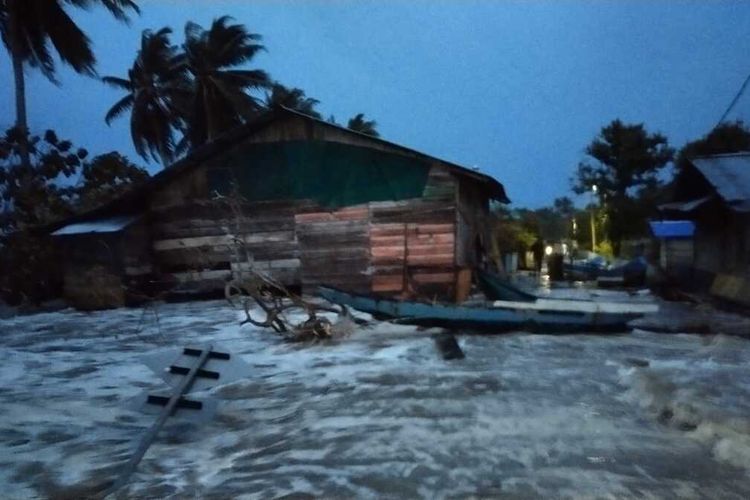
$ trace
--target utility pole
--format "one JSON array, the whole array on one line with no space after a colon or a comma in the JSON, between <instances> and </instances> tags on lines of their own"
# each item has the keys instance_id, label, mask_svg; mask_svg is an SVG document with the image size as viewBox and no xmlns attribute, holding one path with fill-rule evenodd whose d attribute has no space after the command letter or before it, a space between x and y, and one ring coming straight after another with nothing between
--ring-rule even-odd
<instances>
[{"instance_id":1,"label":"utility pole","mask_svg":"<svg viewBox=\"0 0 750 500\"><path fill-rule=\"evenodd\" d=\"M597 185L593 184L592 187L592 203L590 216L591 232L591 236L592 246L591 248L592 252L596 252L596 235L595 222L596 200L596 195L598 190Z\"/></svg>"}]
</instances>

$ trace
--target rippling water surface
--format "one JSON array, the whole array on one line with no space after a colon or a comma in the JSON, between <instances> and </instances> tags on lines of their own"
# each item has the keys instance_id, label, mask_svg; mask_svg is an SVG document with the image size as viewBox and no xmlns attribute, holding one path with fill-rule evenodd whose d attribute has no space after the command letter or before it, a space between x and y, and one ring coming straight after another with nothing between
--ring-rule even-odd
<instances>
[{"instance_id":1,"label":"rippling water surface","mask_svg":"<svg viewBox=\"0 0 750 500\"><path fill-rule=\"evenodd\" d=\"M3 498L80 496L115 476L155 417L128 409L127 401L143 391L165 387L140 361L144 354L168 347L213 340L240 357L252 368L245 379L210 391L220 404L216 415L205 424L175 418L162 432L120 497L364 497L526 497L749 498L750 490L750 341L726 336L662 335L638 331L622 335L457 335L467 358L445 362L430 337L434 332L380 323L333 344L308 346L285 344L268 332L239 326L237 313L218 301L159 305L155 310L126 309L88 314L68 311L0 320L0 485Z\"/></svg>"}]
</instances>

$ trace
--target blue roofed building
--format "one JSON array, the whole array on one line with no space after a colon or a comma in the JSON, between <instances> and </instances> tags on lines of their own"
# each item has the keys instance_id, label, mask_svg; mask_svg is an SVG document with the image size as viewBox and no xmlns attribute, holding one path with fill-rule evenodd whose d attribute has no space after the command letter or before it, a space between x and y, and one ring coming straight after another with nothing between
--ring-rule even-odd
<instances>
[{"instance_id":1,"label":"blue roofed building","mask_svg":"<svg viewBox=\"0 0 750 500\"><path fill-rule=\"evenodd\" d=\"M659 260L660 266L671 279L684 282L688 281L692 274L694 254L693 238L695 231L695 224L689 220L664 220L649 222L652 234L659 240Z\"/></svg>"},{"instance_id":2,"label":"blue roofed building","mask_svg":"<svg viewBox=\"0 0 750 500\"><path fill-rule=\"evenodd\" d=\"M652 223L652 233L663 242L685 242L672 244L677 247L681 246L680 265L691 259L690 273L682 273L683 280L689 278L689 283L697 287L709 287L719 295L728 295L721 290L724 282L731 282L730 299L748 297L740 302L750 301L750 152L695 157L675 178L673 201L659 207L664 220ZM692 257L686 253L691 241Z\"/></svg>"}]
</instances>

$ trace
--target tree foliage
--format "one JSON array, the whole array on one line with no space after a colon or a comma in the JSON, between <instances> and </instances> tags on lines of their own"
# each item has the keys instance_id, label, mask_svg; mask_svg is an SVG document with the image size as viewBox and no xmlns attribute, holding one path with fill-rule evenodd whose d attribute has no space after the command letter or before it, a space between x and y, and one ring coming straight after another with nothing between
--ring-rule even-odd
<instances>
[{"instance_id":1,"label":"tree foliage","mask_svg":"<svg viewBox=\"0 0 750 500\"><path fill-rule=\"evenodd\" d=\"M102 79L106 83L126 91L126 95L115 103L104 118L108 123L130 110L131 134L136 151L145 159L154 158L166 166L178 156L257 116L265 107L257 92L272 87L271 79L265 71L245 68L265 47L260 44L261 36L250 32L241 24L231 24L231 17L225 16L214 20L208 30L193 22L187 22L184 31L185 40L180 48L170 42L171 29L165 27L156 32L143 31L141 47L126 78L108 76ZM296 104L303 108L314 106L317 101L305 97L300 89L287 89L280 87L277 91L277 97L291 102L297 97Z\"/></svg>"},{"instance_id":2,"label":"tree foliage","mask_svg":"<svg viewBox=\"0 0 750 500\"><path fill-rule=\"evenodd\" d=\"M55 83L55 66L51 50L51 46L63 62L71 66L76 72L93 76L95 72L96 59L91 46L91 42L84 32L79 28L64 8L65 4L86 8L94 4L100 4L120 20L127 21L127 10L139 11L136 3L130 0L0 0L0 32L3 42L10 52L32 66L38 68L49 79Z\"/></svg>"},{"instance_id":3,"label":"tree foliage","mask_svg":"<svg viewBox=\"0 0 750 500\"><path fill-rule=\"evenodd\" d=\"M620 242L626 237L639 235L644 229L646 216L654 208L642 194L652 192L660 186L659 173L673 158L674 151L669 145L666 137L658 133L651 134L645 129L643 124L625 124L618 120L614 120L608 125L602 128L600 134L585 148L589 159L579 163L575 177L572 181L574 192L581 194L592 191L595 185L600 208L607 221L605 232L613 247L615 254L619 254Z\"/></svg>"},{"instance_id":4,"label":"tree foliage","mask_svg":"<svg viewBox=\"0 0 750 500\"><path fill-rule=\"evenodd\" d=\"M496 247L500 253L506 253L525 252L538 237L538 226L533 218L529 216L528 212L511 210L503 206L497 206L492 213L492 232Z\"/></svg>"},{"instance_id":5,"label":"tree foliage","mask_svg":"<svg viewBox=\"0 0 750 500\"><path fill-rule=\"evenodd\" d=\"M59 139L53 131L49 130L42 136L25 136L18 128L10 128L0 139L0 192L2 199L2 223L0 227L3 233L48 222L71 213L68 191L61 186L61 181L74 175L80 168L88 153L85 149L75 149L70 141ZM28 146L32 162L27 165L20 161L21 153L21 145L24 141Z\"/></svg>"},{"instance_id":6,"label":"tree foliage","mask_svg":"<svg viewBox=\"0 0 750 500\"><path fill-rule=\"evenodd\" d=\"M573 217L576 212L576 209L573 202L569 197L564 196L554 199L552 207L554 211L562 217L567 218Z\"/></svg>"},{"instance_id":7,"label":"tree foliage","mask_svg":"<svg viewBox=\"0 0 750 500\"><path fill-rule=\"evenodd\" d=\"M261 101L249 92L270 88L271 80L265 71L257 69L239 69L255 58L265 47L260 43L261 35L250 33L242 24L230 24L232 17L226 16L214 20L208 31L192 21L185 25L185 41L183 46L187 67L193 80L193 100L187 122L187 137L193 147L213 139L248 119L256 116L263 108Z\"/></svg>"},{"instance_id":8,"label":"tree foliage","mask_svg":"<svg viewBox=\"0 0 750 500\"><path fill-rule=\"evenodd\" d=\"M131 135L136 150L145 160L154 159L166 166L181 155L258 116L261 112L276 106L283 106L318 119L323 117L317 109L320 101L306 95L304 90L274 82L264 70L246 68L265 47L261 44L262 36L250 32L243 24L232 24L232 17L224 16L214 20L208 30L193 22L186 23L184 43L179 48L170 42L171 29L163 28L157 32L143 31L140 48L126 78L107 76L102 81L126 92L110 109L104 119L108 123L130 111ZM377 122L360 113L348 120L347 127L352 130L378 138ZM327 122L337 124L332 114ZM265 91L264 100L259 97L260 91Z\"/></svg>"},{"instance_id":9,"label":"tree foliage","mask_svg":"<svg viewBox=\"0 0 750 500\"><path fill-rule=\"evenodd\" d=\"M89 161L87 149L74 147L71 141L60 139L54 131L48 130L42 135L31 135L25 138L30 147L31 163L27 166L20 161L20 145L23 140L21 132L15 128L10 128L0 139L0 200L2 212L0 220L0 234L6 235L12 232L25 230L50 223L76 213L93 208L112 199L149 176L145 170L131 163L124 157L114 152L98 156Z\"/></svg>"},{"instance_id":10,"label":"tree foliage","mask_svg":"<svg viewBox=\"0 0 750 500\"><path fill-rule=\"evenodd\" d=\"M741 120L733 123L722 123L698 140L692 141L683 146L677 155L675 163L678 170L682 170L688 163L690 159L701 156L746 151L750 151L750 131Z\"/></svg>"},{"instance_id":11,"label":"tree foliage","mask_svg":"<svg viewBox=\"0 0 750 500\"><path fill-rule=\"evenodd\" d=\"M294 110L312 117L318 119L322 118L321 114L314 108L321 102L316 99L306 96L304 90L297 88L288 88L279 83L274 83L271 88L271 93L266 93L266 106L270 108L281 106Z\"/></svg>"},{"instance_id":12,"label":"tree foliage","mask_svg":"<svg viewBox=\"0 0 750 500\"><path fill-rule=\"evenodd\" d=\"M14 83L16 98L16 127L21 133L20 152L21 162L28 167L30 160L29 145L24 142L28 132L26 104L24 66L29 65L40 69L47 78L55 83L55 66L50 46L54 47L55 51L63 62L68 64L78 73L91 75L95 73L95 57L91 48L91 42L85 34L75 23L63 7L64 3L80 7L88 7L94 4L104 5L117 19L127 21L127 10L139 11L137 5L131 0L0 0L0 37L8 51L13 65Z\"/></svg>"},{"instance_id":13,"label":"tree foliage","mask_svg":"<svg viewBox=\"0 0 750 500\"><path fill-rule=\"evenodd\" d=\"M104 76L101 81L128 93L112 106L106 115L105 120L108 125L114 120L129 110L131 114L130 121L131 137L137 153L145 159L152 158L167 166L173 161L175 154L175 133L184 128L185 109L191 97L191 87L184 61L184 57L170 41L171 28L163 28L156 32L145 30L141 37L141 46L126 79L112 76Z\"/></svg>"},{"instance_id":14,"label":"tree foliage","mask_svg":"<svg viewBox=\"0 0 750 500\"><path fill-rule=\"evenodd\" d=\"M375 137L379 137L376 127L377 127L377 122L373 120L366 120L364 113L359 113L348 121L347 126L351 130L368 135Z\"/></svg>"},{"instance_id":15,"label":"tree foliage","mask_svg":"<svg viewBox=\"0 0 750 500\"><path fill-rule=\"evenodd\" d=\"M113 151L109 153L96 156L89 162L84 163L80 171L80 179L73 192L73 210L77 212L84 212L103 205L117 198L146 181L150 175L146 170L130 162L125 156Z\"/></svg>"},{"instance_id":16,"label":"tree foliage","mask_svg":"<svg viewBox=\"0 0 750 500\"><path fill-rule=\"evenodd\" d=\"M42 134L24 137L17 128L11 128L0 137L0 294L4 299L14 303L21 301L38 301L53 297L58 293L61 279L59 261L56 248L47 232L41 229L46 225L82 211L88 210L110 201L146 178L148 174L117 153L108 153L89 160L86 149L74 147L71 141L62 139L51 129ZM23 142L29 146L30 160L28 164L21 161L20 149Z\"/></svg>"}]
</instances>

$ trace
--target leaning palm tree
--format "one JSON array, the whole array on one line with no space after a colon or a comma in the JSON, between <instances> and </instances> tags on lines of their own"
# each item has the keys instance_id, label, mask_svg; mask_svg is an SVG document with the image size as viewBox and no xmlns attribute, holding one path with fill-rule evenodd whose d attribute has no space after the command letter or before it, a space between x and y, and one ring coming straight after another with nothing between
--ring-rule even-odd
<instances>
[{"instance_id":1,"label":"leaning palm tree","mask_svg":"<svg viewBox=\"0 0 750 500\"><path fill-rule=\"evenodd\" d=\"M288 88L283 85L278 83L274 83L271 89L271 93L266 95L266 107L271 108L278 106L282 106L316 118L321 120L322 116L314 108L320 103L316 98L307 97L302 89L296 88Z\"/></svg>"},{"instance_id":2,"label":"leaning palm tree","mask_svg":"<svg viewBox=\"0 0 750 500\"><path fill-rule=\"evenodd\" d=\"M361 133L375 137L379 137L379 134L376 129L377 122L373 120L364 120L364 113L359 113L352 118L348 121L347 128Z\"/></svg>"},{"instance_id":3,"label":"leaning palm tree","mask_svg":"<svg viewBox=\"0 0 750 500\"><path fill-rule=\"evenodd\" d=\"M54 82L55 67L50 47L52 45L62 61L68 64L77 72L81 74L93 75L96 61L91 46L90 40L65 11L63 4L69 4L79 7L87 7L97 2L106 8L119 20L127 21L127 10L139 11L135 2L131 0L0 0L0 33L3 42L10 54L13 66L16 98L16 126L21 132L24 138L21 142L21 162L28 167L30 161L27 140L28 131L25 94L24 64L40 69L47 78Z\"/></svg>"},{"instance_id":4,"label":"leaning palm tree","mask_svg":"<svg viewBox=\"0 0 750 500\"><path fill-rule=\"evenodd\" d=\"M191 83L188 78L183 56L170 41L171 29L165 27L155 33L149 30L144 30L141 38L141 47L131 68L128 72L128 79L110 76L103 77L102 81L128 93L112 106L106 115L105 120L108 125L115 119L127 111L131 110L131 136L136 150L146 161L150 157L161 162L163 166L169 165L175 156L174 132L183 129L183 107L192 95Z\"/></svg>"},{"instance_id":5,"label":"leaning palm tree","mask_svg":"<svg viewBox=\"0 0 750 500\"><path fill-rule=\"evenodd\" d=\"M263 108L258 98L251 96L248 91L267 89L272 83L267 73L261 70L237 69L250 61L265 48L259 42L262 36L248 32L242 24L228 24L232 18L225 16L213 21L210 29L205 30L197 24L190 22L186 23L184 49L188 68L194 80L194 96L188 123L187 137L193 148L213 139L222 133L257 115Z\"/></svg>"}]
</instances>

